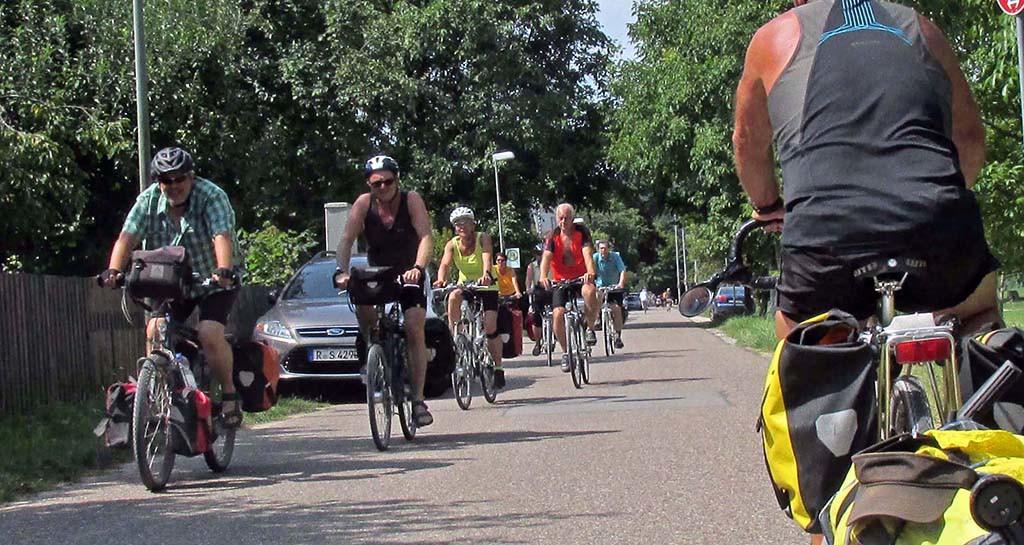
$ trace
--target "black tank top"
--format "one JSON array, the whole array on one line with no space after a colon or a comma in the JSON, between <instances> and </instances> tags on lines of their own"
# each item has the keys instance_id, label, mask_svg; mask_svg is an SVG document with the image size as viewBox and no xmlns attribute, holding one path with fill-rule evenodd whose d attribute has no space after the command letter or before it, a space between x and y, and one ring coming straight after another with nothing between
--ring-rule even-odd
<instances>
[{"instance_id":1,"label":"black tank top","mask_svg":"<svg viewBox=\"0 0 1024 545\"><path fill-rule=\"evenodd\" d=\"M375 266L390 266L400 268L403 272L410 269L415 265L420 239L413 225L408 208L408 191L402 190L400 194L400 203L394 222L390 228L385 227L373 203L373 196L364 223L364 236L367 243L367 258L370 265Z\"/></svg>"},{"instance_id":2,"label":"black tank top","mask_svg":"<svg viewBox=\"0 0 1024 545\"><path fill-rule=\"evenodd\" d=\"M769 95L769 106L782 173L787 211L783 245L844 253L855 251L906 251L967 236L982 236L980 213L972 192L967 191L952 136L951 84L946 73L925 44L916 12L907 6L874 0L817 0L795 10L802 29L799 47Z\"/></svg>"}]
</instances>

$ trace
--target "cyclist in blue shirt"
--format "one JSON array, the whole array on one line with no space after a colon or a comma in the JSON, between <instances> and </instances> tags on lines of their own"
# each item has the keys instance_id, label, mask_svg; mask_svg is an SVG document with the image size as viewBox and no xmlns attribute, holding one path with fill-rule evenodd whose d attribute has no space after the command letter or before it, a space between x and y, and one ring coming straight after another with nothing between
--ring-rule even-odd
<instances>
[{"instance_id":1,"label":"cyclist in blue shirt","mask_svg":"<svg viewBox=\"0 0 1024 545\"><path fill-rule=\"evenodd\" d=\"M594 258L595 265L597 270L596 284L598 288L610 288L606 296L613 309L612 312L615 332L614 339L614 347L621 349L624 345L621 338L621 333L623 322L622 308L626 278L626 267L619 253L611 251L610 241L602 240L598 242L598 253ZM607 327L607 324L602 324L602 327Z\"/></svg>"}]
</instances>

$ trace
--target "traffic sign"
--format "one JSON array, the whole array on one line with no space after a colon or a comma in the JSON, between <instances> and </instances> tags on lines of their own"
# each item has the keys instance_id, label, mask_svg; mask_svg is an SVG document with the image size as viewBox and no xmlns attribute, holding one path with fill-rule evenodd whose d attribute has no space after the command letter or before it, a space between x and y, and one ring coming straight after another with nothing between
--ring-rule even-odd
<instances>
[{"instance_id":1,"label":"traffic sign","mask_svg":"<svg viewBox=\"0 0 1024 545\"><path fill-rule=\"evenodd\" d=\"M1024 0L997 0L1000 7L1007 15L1017 15L1024 11Z\"/></svg>"},{"instance_id":2,"label":"traffic sign","mask_svg":"<svg viewBox=\"0 0 1024 545\"><path fill-rule=\"evenodd\" d=\"M505 252L507 259L507 266L517 269L520 268L520 248L507 248Z\"/></svg>"}]
</instances>

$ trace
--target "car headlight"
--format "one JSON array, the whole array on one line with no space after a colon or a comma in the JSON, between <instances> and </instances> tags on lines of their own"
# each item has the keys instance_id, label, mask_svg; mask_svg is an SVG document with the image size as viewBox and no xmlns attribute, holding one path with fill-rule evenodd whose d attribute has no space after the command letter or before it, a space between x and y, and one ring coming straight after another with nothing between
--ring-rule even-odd
<instances>
[{"instance_id":1,"label":"car headlight","mask_svg":"<svg viewBox=\"0 0 1024 545\"><path fill-rule=\"evenodd\" d=\"M264 322L258 322L256 326L257 331L261 332L268 336L289 340L293 340L294 338L286 326L280 320L271 320Z\"/></svg>"}]
</instances>

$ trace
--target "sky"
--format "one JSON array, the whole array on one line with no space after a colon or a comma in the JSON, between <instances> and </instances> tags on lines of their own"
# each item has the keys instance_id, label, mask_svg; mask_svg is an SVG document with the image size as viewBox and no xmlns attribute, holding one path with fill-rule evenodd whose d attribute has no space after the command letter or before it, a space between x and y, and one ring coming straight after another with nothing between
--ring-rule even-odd
<instances>
[{"instance_id":1,"label":"sky","mask_svg":"<svg viewBox=\"0 0 1024 545\"><path fill-rule=\"evenodd\" d=\"M635 58L635 51L627 35L627 24L633 21L632 8L633 0L598 0L599 10L597 17L599 23L604 27L604 31L623 48L622 54L623 58L630 59Z\"/></svg>"}]
</instances>

